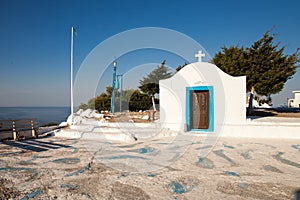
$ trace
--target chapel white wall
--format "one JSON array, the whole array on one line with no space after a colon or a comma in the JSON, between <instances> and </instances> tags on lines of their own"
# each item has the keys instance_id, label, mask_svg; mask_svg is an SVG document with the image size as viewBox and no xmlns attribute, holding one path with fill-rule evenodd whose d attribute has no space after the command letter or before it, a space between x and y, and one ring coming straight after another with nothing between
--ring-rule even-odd
<instances>
[{"instance_id":1,"label":"chapel white wall","mask_svg":"<svg viewBox=\"0 0 300 200\"><path fill-rule=\"evenodd\" d=\"M233 77L226 74L213 64L202 62L196 62L198 63L193 63L186 66L169 79L161 80L159 84L160 86L160 112L161 114L160 119L163 126L173 130L184 131L186 126L186 87L201 86L214 86L214 116L215 126L220 126L224 124L242 124L246 122L246 77Z\"/></svg>"}]
</instances>

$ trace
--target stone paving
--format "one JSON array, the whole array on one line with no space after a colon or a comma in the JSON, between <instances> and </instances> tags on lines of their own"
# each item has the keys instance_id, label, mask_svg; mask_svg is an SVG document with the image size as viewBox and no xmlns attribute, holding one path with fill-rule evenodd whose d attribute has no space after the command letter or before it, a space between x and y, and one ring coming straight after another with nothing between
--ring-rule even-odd
<instances>
[{"instance_id":1,"label":"stone paving","mask_svg":"<svg viewBox=\"0 0 300 200\"><path fill-rule=\"evenodd\" d=\"M296 191L300 189L300 140L251 139L221 138L215 143L207 144L202 137L193 138L193 140L173 137L124 143L115 143L108 141L76 139L70 139L55 137L46 137L41 139L12 142L0 142L0 174L1 180L0 199L121 199L294 199Z\"/></svg>"}]
</instances>

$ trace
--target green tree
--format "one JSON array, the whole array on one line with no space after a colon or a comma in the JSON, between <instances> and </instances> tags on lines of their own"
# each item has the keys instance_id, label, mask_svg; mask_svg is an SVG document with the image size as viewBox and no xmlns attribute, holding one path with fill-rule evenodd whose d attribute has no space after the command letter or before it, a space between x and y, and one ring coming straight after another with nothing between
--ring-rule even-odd
<instances>
[{"instance_id":1,"label":"green tree","mask_svg":"<svg viewBox=\"0 0 300 200\"><path fill-rule=\"evenodd\" d=\"M111 101L110 100L110 96L105 93L103 93L101 94L95 98L95 109L99 111L104 110L109 110L110 108Z\"/></svg>"},{"instance_id":2,"label":"green tree","mask_svg":"<svg viewBox=\"0 0 300 200\"><path fill-rule=\"evenodd\" d=\"M155 99L154 96L159 93L159 80L165 79L171 77L172 74L168 71L168 69L165 65L166 61L164 60L161 64L160 66L159 66L151 72L145 77L144 76L142 80L140 80L140 85L139 87L141 91L147 94L151 97L154 111L156 111L155 103Z\"/></svg>"},{"instance_id":3,"label":"green tree","mask_svg":"<svg viewBox=\"0 0 300 200\"><path fill-rule=\"evenodd\" d=\"M273 42L275 34L270 34L270 32L266 32L261 39L255 42L251 47L247 49L249 55L248 60L249 65L250 63L250 68L256 70L255 77L251 79L253 81L248 85L258 94L259 100L261 96L265 96L270 97L269 95L279 93L283 89L284 85L288 79L292 78L296 71L299 60L298 55L298 48L295 53L291 55L285 55L283 54L285 47L279 48L279 44L274 44Z\"/></svg>"},{"instance_id":4,"label":"green tree","mask_svg":"<svg viewBox=\"0 0 300 200\"><path fill-rule=\"evenodd\" d=\"M112 95L112 86L106 86L106 93L110 98Z\"/></svg>"},{"instance_id":5,"label":"green tree","mask_svg":"<svg viewBox=\"0 0 300 200\"><path fill-rule=\"evenodd\" d=\"M99 110L97 111L105 110L109 110L111 102L110 101L112 92L112 88L111 86L107 86L106 88L106 92L105 93L101 93L99 96L89 99L87 104L87 108L94 109Z\"/></svg>"},{"instance_id":6,"label":"green tree","mask_svg":"<svg viewBox=\"0 0 300 200\"><path fill-rule=\"evenodd\" d=\"M298 48L295 53L291 55L284 55L283 53L286 47L279 48L279 44L274 44L273 41L275 35L269 31L264 34L262 38L255 42L248 48L238 47L240 46L223 47L222 51L218 52L212 60L212 62L225 72L233 76L238 76L245 75L247 78L247 91L251 91L249 106L251 110L251 106L254 91L257 93L259 100L261 96L267 96L269 100L271 100L270 95L280 92L283 88L286 81L292 77L296 71L297 65L299 61L298 54Z\"/></svg>"},{"instance_id":7,"label":"green tree","mask_svg":"<svg viewBox=\"0 0 300 200\"><path fill-rule=\"evenodd\" d=\"M247 54L246 50L242 47L236 46L231 46L228 48L224 46L223 48L222 46L222 51L219 51L212 60L212 62L225 72L233 76L243 76L247 74L245 73L252 73L252 71L249 71L247 64ZM252 78L252 74L248 74L251 76ZM246 80L249 81L249 79Z\"/></svg>"},{"instance_id":8,"label":"green tree","mask_svg":"<svg viewBox=\"0 0 300 200\"><path fill-rule=\"evenodd\" d=\"M110 110L111 102L112 88L111 86L107 86L106 88L106 92L101 93L100 95L95 97L88 100L87 104L82 103L80 104L78 109L82 109L84 110L88 108L93 109L95 109L99 111L108 110ZM129 109L129 105L130 99L132 95L136 90L132 89L126 89L128 90L123 90L122 99L122 110L127 110ZM119 108L120 93L117 93L115 104L115 108ZM143 107L139 110L146 108L144 107L147 107L148 110L151 106L151 104L149 107L147 103L147 106L141 106ZM144 96L147 96L149 100L149 97L145 93Z\"/></svg>"},{"instance_id":9,"label":"green tree","mask_svg":"<svg viewBox=\"0 0 300 200\"><path fill-rule=\"evenodd\" d=\"M146 94L141 93L139 90L135 90L131 96L130 98L129 105L129 110L133 111L146 110L150 109L151 105L151 98Z\"/></svg>"},{"instance_id":10,"label":"green tree","mask_svg":"<svg viewBox=\"0 0 300 200\"><path fill-rule=\"evenodd\" d=\"M97 98L92 98L90 99L89 99L87 104L88 106L88 108L93 109L95 109L95 99Z\"/></svg>"},{"instance_id":11,"label":"green tree","mask_svg":"<svg viewBox=\"0 0 300 200\"><path fill-rule=\"evenodd\" d=\"M251 86L253 90L252 84L257 81L257 76L256 69L252 67L251 69L251 66L248 62L248 60L249 54L247 50L242 47L237 46L231 46L228 48L224 46L221 51L218 52L212 60L212 62L222 70L228 74L232 76L246 76L246 81L247 91L250 91ZM252 105L253 95L254 91L252 90L250 94L249 107L249 111L252 112Z\"/></svg>"}]
</instances>

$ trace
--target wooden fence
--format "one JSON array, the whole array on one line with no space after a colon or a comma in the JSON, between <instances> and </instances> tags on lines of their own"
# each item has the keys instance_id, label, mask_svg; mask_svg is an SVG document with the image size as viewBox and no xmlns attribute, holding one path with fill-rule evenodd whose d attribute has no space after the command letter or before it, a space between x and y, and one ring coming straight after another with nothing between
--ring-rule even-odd
<instances>
[{"instance_id":1,"label":"wooden fence","mask_svg":"<svg viewBox=\"0 0 300 200\"><path fill-rule=\"evenodd\" d=\"M18 120L0 120L0 140L7 139L11 139L16 140L30 138L37 138L38 136L38 123L36 119L20 119Z\"/></svg>"}]
</instances>

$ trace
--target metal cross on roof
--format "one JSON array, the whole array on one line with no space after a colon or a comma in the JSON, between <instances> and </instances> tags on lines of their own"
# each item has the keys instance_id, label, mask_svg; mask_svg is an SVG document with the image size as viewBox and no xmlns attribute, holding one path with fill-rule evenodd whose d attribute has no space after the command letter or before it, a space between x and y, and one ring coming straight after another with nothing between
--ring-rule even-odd
<instances>
[{"instance_id":1,"label":"metal cross on roof","mask_svg":"<svg viewBox=\"0 0 300 200\"><path fill-rule=\"evenodd\" d=\"M198 58L198 62L202 62L202 57L206 57L205 56L204 52L203 54L201 49L200 51L199 49L198 54L194 54L196 55L194 56Z\"/></svg>"}]
</instances>

